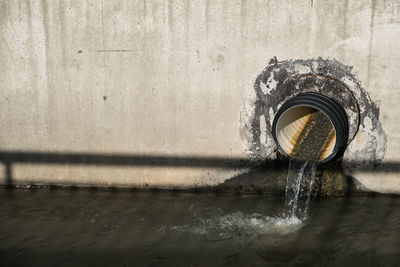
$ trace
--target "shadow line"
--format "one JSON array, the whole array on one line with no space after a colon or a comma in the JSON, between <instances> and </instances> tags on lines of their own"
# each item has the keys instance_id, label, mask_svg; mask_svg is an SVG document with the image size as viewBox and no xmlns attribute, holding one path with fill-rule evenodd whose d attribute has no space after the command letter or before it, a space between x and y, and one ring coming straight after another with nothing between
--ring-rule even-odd
<instances>
[{"instance_id":1,"label":"shadow line","mask_svg":"<svg viewBox=\"0 0 400 267\"><path fill-rule=\"evenodd\" d=\"M269 173L269 177L277 175L278 171L287 170L287 160L257 160L249 158L229 157L211 157L189 156L174 156L127 154L111 154L89 153L72 153L50 152L36 152L14 151L0 151L0 162L5 165L5 185L13 185L12 168L13 164L23 163L30 164L63 164L86 165L121 166L161 167L171 167L178 168L191 167L198 168L249 169L254 171L258 167L263 166L265 173L263 177ZM400 173L400 163L395 161L385 162L377 166L363 162L346 162L346 168L356 168L363 172L378 173ZM248 184L254 184L255 178L249 173L246 175ZM341 169L341 162L339 160L335 162L336 168Z\"/></svg>"},{"instance_id":2,"label":"shadow line","mask_svg":"<svg viewBox=\"0 0 400 267\"><path fill-rule=\"evenodd\" d=\"M16 163L56 164L108 165L131 166L154 166L161 167L165 166L176 167L199 167L222 168L248 168L256 165L262 163L271 168L282 168L282 160L257 160L249 158L231 157L214 157L190 156L176 156L172 155L168 156L156 155L128 154L111 154L89 153L72 153L50 152L30 152L0 151L0 161L6 165L6 170L7 176L11 176L11 164ZM400 162L394 161L387 161L377 165L378 166L359 161L346 162L346 168L356 168L363 172L392 172L396 173L400 172ZM362 166L362 170L358 167Z\"/></svg>"},{"instance_id":3,"label":"shadow line","mask_svg":"<svg viewBox=\"0 0 400 267\"><path fill-rule=\"evenodd\" d=\"M103 165L118 165L122 166L126 165L135 166L152 166L191 167L197 167L232 168L248 167L254 165L256 161L246 158L199 157L195 156L170 156L150 155L128 154L105 154L83 153L58 153L36 152L16 152L0 151L0 161L7 165L13 163L30 163L65 164Z\"/></svg>"},{"instance_id":4,"label":"shadow line","mask_svg":"<svg viewBox=\"0 0 400 267\"><path fill-rule=\"evenodd\" d=\"M5 161L7 162L4 162L5 166L5 175L6 179L5 183L7 186L12 184L12 176L11 163L9 161Z\"/></svg>"}]
</instances>

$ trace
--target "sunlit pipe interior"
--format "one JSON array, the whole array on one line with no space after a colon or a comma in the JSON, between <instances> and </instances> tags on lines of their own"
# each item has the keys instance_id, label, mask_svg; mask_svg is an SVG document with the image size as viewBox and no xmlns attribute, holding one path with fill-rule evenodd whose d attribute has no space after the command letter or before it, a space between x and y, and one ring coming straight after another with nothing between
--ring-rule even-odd
<instances>
[{"instance_id":1,"label":"sunlit pipe interior","mask_svg":"<svg viewBox=\"0 0 400 267\"><path fill-rule=\"evenodd\" d=\"M298 148L301 137L307 134L308 128L315 112L319 111L331 122L328 126L333 128L333 134L329 135L329 139L325 142L323 147L316 149L321 149L318 162L326 162L333 158L347 143L348 139L348 119L346 113L341 105L336 101L321 94L309 92L301 94L285 102L278 111L273 122L272 133L279 150L285 155L289 157L293 157L296 147ZM319 129L316 125L314 131L319 131L323 132L324 129ZM314 138L319 135L317 133L309 138Z\"/></svg>"}]
</instances>

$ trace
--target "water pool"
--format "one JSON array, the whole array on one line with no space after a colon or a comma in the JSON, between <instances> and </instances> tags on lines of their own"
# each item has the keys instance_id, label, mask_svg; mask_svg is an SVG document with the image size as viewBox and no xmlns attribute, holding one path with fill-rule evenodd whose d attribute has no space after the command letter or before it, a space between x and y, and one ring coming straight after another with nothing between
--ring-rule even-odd
<instances>
[{"instance_id":1,"label":"water pool","mask_svg":"<svg viewBox=\"0 0 400 267\"><path fill-rule=\"evenodd\" d=\"M267 196L228 194L107 191L84 189L4 189L0 190L0 261L2 266L176 266L307 266L311 265L320 266L398 266L400 261L400 198L389 196L366 196L313 200L310 204L311 217L305 222L279 219L284 207L284 196Z\"/></svg>"}]
</instances>

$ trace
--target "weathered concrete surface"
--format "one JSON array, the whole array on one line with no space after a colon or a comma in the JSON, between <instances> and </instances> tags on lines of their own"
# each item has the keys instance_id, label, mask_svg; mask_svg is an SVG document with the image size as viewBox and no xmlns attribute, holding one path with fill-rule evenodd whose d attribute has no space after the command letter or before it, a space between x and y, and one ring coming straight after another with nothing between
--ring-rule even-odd
<instances>
[{"instance_id":1,"label":"weathered concrete surface","mask_svg":"<svg viewBox=\"0 0 400 267\"><path fill-rule=\"evenodd\" d=\"M0 151L27 151L157 155L210 156L226 158L248 156L240 134L240 112L246 99L254 95L253 86L256 77L267 65L271 57L275 56L280 59L334 58L353 69L363 86L380 106L380 120L387 135L387 149L383 162L400 162L400 128L397 117L400 91L396 89L400 80L400 55L397 50L400 39L400 4L396 1L313 1L312 7L309 1L164 1L11 1L1 0L0 6ZM5 183L12 173L12 183L40 183L140 187L190 187L199 184L219 184L247 169L191 167L115 167L60 164L13 164L2 172ZM355 178L367 190L383 192L400 192L400 179L396 167L377 174L359 173Z\"/></svg>"},{"instance_id":2,"label":"weathered concrete surface","mask_svg":"<svg viewBox=\"0 0 400 267\"><path fill-rule=\"evenodd\" d=\"M347 147L338 156L345 174L356 179L363 179L365 171L372 172L378 171L386 152L387 146L387 138L379 120L379 107L371 99L368 93L354 75L351 67L345 66L336 60L317 58L319 59L280 61L274 58L261 74L257 78L254 86L256 98L245 107L242 112L242 132L246 132L245 139L251 156L257 158L277 159L278 154L272 132L272 123L279 109L287 100L305 92L316 92L334 99L341 104L347 115L349 127L349 138ZM333 168L328 168L332 172L338 171ZM361 182L360 187L366 189ZM331 172L328 176L335 176ZM261 125L263 121L265 126Z\"/></svg>"}]
</instances>

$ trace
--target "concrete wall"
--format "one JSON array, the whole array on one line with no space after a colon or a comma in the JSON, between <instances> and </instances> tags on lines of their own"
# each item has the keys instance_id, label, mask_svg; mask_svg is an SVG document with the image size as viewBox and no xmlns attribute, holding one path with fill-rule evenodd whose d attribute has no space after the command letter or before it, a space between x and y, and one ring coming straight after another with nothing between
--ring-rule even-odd
<instances>
[{"instance_id":1,"label":"concrete wall","mask_svg":"<svg viewBox=\"0 0 400 267\"><path fill-rule=\"evenodd\" d=\"M0 0L0 151L7 152L95 153L101 155L131 154L148 156L211 157L228 159L246 157L246 148L239 132L241 106L254 94L253 85L256 77L275 55L279 60L330 57L351 66L372 98L380 101L380 120L388 138L385 160L392 163L400 161L400 127L398 120L400 92L397 88L400 81L400 4L397 0L383 1L307 1L234 1L228 0L204 1L14 1ZM142 166L96 164L34 163L28 161L3 166L2 181L16 183L94 185L102 186L155 187L184 187L218 184L246 170L217 166ZM366 189L384 192L400 192L400 180L396 172L390 170L361 181Z\"/></svg>"}]
</instances>

